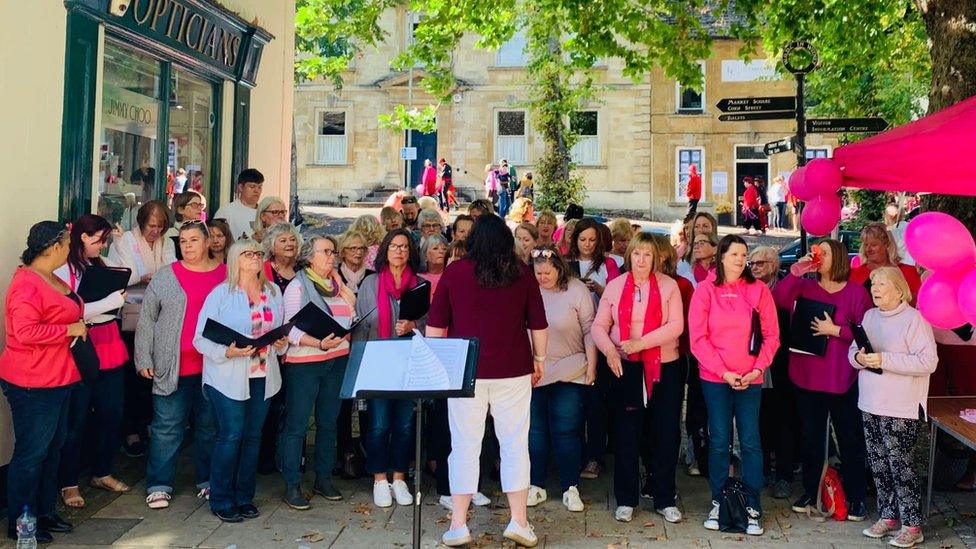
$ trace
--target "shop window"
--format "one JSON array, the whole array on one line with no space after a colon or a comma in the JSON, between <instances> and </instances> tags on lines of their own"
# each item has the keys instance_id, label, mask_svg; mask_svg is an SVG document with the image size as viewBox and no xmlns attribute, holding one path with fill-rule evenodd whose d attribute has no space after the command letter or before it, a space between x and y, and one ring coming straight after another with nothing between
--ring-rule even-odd
<instances>
[{"instance_id":1,"label":"shop window","mask_svg":"<svg viewBox=\"0 0 976 549\"><path fill-rule=\"evenodd\" d=\"M703 62L698 62L702 72L702 87L700 92L695 90L691 87L683 86L679 83L676 83L676 102L678 114L701 114L704 112L705 90L705 68Z\"/></svg>"},{"instance_id":2,"label":"shop window","mask_svg":"<svg viewBox=\"0 0 976 549\"><path fill-rule=\"evenodd\" d=\"M99 169L98 180L94 183L98 200L97 213L128 231L135 223L135 214L140 204L155 198L160 194L156 187L156 147L160 106L160 65L156 60L139 54L111 41L106 41L105 45L102 96L101 128L98 133L98 151Z\"/></svg>"},{"instance_id":3,"label":"shop window","mask_svg":"<svg viewBox=\"0 0 976 549\"><path fill-rule=\"evenodd\" d=\"M497 159L505 158L513 165L526 165L527 151L526 118L526 111L497 111L496 116L495 149Z\"/></svg>"},{"instance_id":4,"label":"shop window","mask_svg":"<svg viewBox=\"0 0 976 549\"><path fill-rule=\"evenodd\" d=\"M214 111L213 104L214 93L213 84L182 69L173 66L171 73L169 99L169 132L167 145L168 157L168 176L173 176L173 193L191 190L199 192L205 197L210 197L212 174L213 144L213 133L217 115Z\"/></svg>"},{"instance_id":5,"label":"shop window","mask_svg":"<svg viewBox=\"0 0 976 549\"><path fill-rule=\"evenodd\" d=\"M703 161L704 157L704 149L699 147L697 148L679 148L675 151L677 157L675 187L676 193L675 198L678 202L686 200L686 196L687 186L690 175L690 169L691 165L695 165L699 174L703 179L702 191L704 199L704 173L705 173Z\"/></svg>"},{"instance_id":6,"label":"shop window","mask_svg":"<svg viewBox=\"0 0 976 549\"><path fill-rule=\"evenodd\" d=\"M579 165L590 166L600 164L599 118L598 111L576 111L570 117L570 130L579 136L579 140L572 148L571 153L572 161Z\"/></svg>"},{"instance_id":7,"label":"shop window","mask_svg":"<svg viewBox=\"0 0 976 549\"><path fill-rule=\"evenodd\" d=\"M527 57L526 50L527 40L524 30L519 30L509 40L502 44L497 53L497 66L502 67L524 67L527 63Z\"/></svg>"},{"instance_id":8,"label":"shop window","mask_svg":"<svg viewBox=\"0 0 976 549\"><path fill-rule=\"evenodd\" d=\"M316 163L327 165L343 165L347 163L347 150L346 111L318 111Z\"/></svg>"}]
</instances>

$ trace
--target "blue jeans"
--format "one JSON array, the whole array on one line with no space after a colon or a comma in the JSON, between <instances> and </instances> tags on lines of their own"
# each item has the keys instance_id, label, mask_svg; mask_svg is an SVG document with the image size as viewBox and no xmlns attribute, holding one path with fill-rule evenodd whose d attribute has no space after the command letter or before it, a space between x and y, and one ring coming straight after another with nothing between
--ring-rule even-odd
<instances>
[{"instance_id":1,"label":"blue jeans","mask_svg":"<svg viewBox=\"0 0 976 549\"><path fill-rule=\"evenodd\" d=\"M265 400L265 377L249 379L250 397L244 401L231 399L209 385L204 385L203 391L212 405L217 425L217 433L212 455L210 481L210 505L213 512L227 511L237 506L252 504L256 488L256 472L262 432L270 401Z\"/></svg>"},{"instance_id":2,"label":"blue jeans","mask_svg":"<svg viewBox=\"0 0 976 549\"><path fill-rule=\"evenodd\" d=\"M414 443L413 422L414 401L410 399L370 399L368 403L369 411L369 423L364 442L366 454L366 470L372 474L385 473L391 469L396 472L407 472Z\"/></svg>"},{"instance_id":3,"label":"blue jeans","mask_svg":"<svg viewBox=\"0 0 976 549\"><path fill-rule=\"evenodd\" d=\"M533 389L530 408L529 446L531 470L530 476L532 485L542 488L546 486L550 450L555 456L562 492L573 486L578 486L580 482L581 441L580 437L583 415L583 385L565 382L558 382Z\"/></svg>"},{"instance_id":4,"label":"blue jeans","mask_svg":"<svg viewBox=\"0 0 976 549\"><path fill-rule=\"evenodd\" d=\"M0 385L10 407L15 439L13 454L8 467L7 505L8 531L13 531L16 520L25 505L38 516L48 516L57 513L57 479L58 465L67 430L69 399L73 386L50 388L25 388L0 380Z\"/></svg>"},{"instance_id":5,"label":"blue jeans","mask_svg":"<svg viewBox=\"0 0 976 549\"><path fill-rule=\"evenodd\" d=\"M192 412L194 428L194 462L196 487L202 489L210 486L211 459L216 429L212 405L203 394L201 375L179 377L177 389L168 396L152 395L154 412L152 421L146 484L148 494L157 491L172 493L177 458Z\"/></svg>"},{"instance_id":6,"label":"blue jeans","mask_svg":"<svg viewBox=\"0 0 976 549\"><path fill-rule=\"evenodd\" d=\"M761 512L760 496L763 488L763 459L760 439L759 416L761 397L761 385L755 383L745 390L734 390L726 382L719 383L702 380L702 389L707 407L709 436L709 483L713 500L718 501L723 487L728 477L733 419L734 417L740 445L743 482L756 492L747 504L757 511Z\"/></svg>"},{"instance_id":7,"label":"blue jeans","mask_svg":"<svg viewBox=\"0 0 976 549\"><path fill-rule=\"evenodd\" d=\"M286 389L285 398L285 419L279 445L282 471L286 486L297 486L301 480L300 466L304 441L309 427L308 420L314 405L316 431L315 438L314 467L317 480L330 481L335 460L337 420L341 402L339 395L345 372L348 356L322 362L287 364L283 367L283 378Z\"/></svg>"},{"instance_id":8,"label":"blue jeans","mask_svg":"<svg viewBox=\"0 0 976 549\"><path fill-rule=\"evenodd\" d=\"M59 485L62 488L78 486L79 471L83 462L82 453L83 439L87 433L86 428L89 419L94 421L94 441L86 441L85 449L94 453L91 473L93 478L102 478L111 474L113 460L120 447L124 391L124 366L100 371L93 388L81 382L73 386L70 402L68 428L60 462Z\"/></svg>"}]
</instances>

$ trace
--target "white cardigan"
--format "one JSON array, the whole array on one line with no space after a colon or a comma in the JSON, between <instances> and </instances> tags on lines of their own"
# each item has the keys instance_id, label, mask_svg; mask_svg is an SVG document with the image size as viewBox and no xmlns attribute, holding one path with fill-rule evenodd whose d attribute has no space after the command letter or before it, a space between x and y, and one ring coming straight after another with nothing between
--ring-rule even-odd
<instances>
[{"instance_id":1,"label":"white cardigan","mask_svg":"<svg viewBox=\"0 0 976 549\"><path fill-rule=\"evenodd\" d=\"M220 283L211 292L206 299L199 315L193 342L194 346L203 356L203 383L212 387L228 398L240 401L249 400L249 375L250 357L227 358L226 352L229 347L212 342L202 336L206 321L211 318L242 334L250 334L252 329L251 313L246 293L238 287L231 288L227 283ZM284 355L288 346L280 350L270 349L267 358L267 372L264 399L269 399L279 391L282 384L278 355ZM273 314L272 329L283 325L284 316L282 298L278 289L269 284L265 290L268 295Z\"/></svg>"}]
</instances>

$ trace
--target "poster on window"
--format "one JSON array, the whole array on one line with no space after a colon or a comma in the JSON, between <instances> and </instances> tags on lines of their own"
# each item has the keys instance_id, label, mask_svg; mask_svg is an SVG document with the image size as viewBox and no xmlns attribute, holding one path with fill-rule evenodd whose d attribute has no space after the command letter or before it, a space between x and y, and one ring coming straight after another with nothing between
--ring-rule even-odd
<instances>
[{"instance_id":1,"label":"poster on window","mask_svg":"<svg viewBox=\"0 0 976 549\"><path fill-rule=\"evenodd\" d=\"M712 197L724 197L728 192L728 173L720 171L713 171L711 175L711 181Z\"/></svg>"}]
</instances>

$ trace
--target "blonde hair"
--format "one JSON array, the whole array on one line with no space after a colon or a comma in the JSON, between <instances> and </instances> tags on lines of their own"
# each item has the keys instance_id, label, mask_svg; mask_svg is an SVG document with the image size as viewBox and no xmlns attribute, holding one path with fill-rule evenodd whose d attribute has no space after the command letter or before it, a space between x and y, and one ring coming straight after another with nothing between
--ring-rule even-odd
<instances>
[{"instance_id":1,"label":"blonde hair","mask_svg":"<svg viewBox=\"0 0 976 549\"><path fill-rule=\"evenodd\" d=\"M525 217L529 210L533 207L533 203L531 199L526 197L521 197L516 199L512 205L508 214L507 219L516 223L520 223L528 221Z\"/></svg>"},{"instance_id":2,"label":"blonde hair","mask_svg":"<svg viewBox=\"0 0 976 549\"><path fill-rule=\"evenodd\" d=\"M567 221L563 228L563 231L560 238L560 241L555 244L559 245L566 244L568 248L571 244L573 234L575 231L575 227L578 221L577 219L572 219Z\"/></svg>"},{"instance_id":3,"label":"blonde hair","mask_svg":"<svg viewBox=\"0 0 976 549\"><path fill-rule=\"evenodd\" d=\"M359 233L366 239L365 244L368 246L380 243L386 235L386 231L382 224L377 219L374 215L364 214L355 219L346 232L355 232Z\"/></svg>"},{"instance_id":4,"label":"blonde hair","mask_svg":"<svg viewBox=\"0 0 976 549\"><path fill-rule=\"evenodd\" d=\"M241 254L246 251L251 251L263 253L261 244L252 239L242 239L235 242L230 248L226 255L227 263L227 274L226 283L232 288L237 288L240 283L239 263ZM258 280L262 288L270 288L274 294L278 292L277 287L269 282L266 276L263 264L258 272Z\"/></svg>"},{"instance_id":5,"label":"blonde hair","mask_svg":"<svg viewBox=\"0 0 976 549\"><path fill-rule=\"evenodd\" d=\"M861 232L861 242L858 254L863 264L867 262L867 258L864 249L864 242L865 238L869 237L881 240L885 240L886 243L888 260L891 265L896 266L901 263L901 257L898 252L897 242L887 227L883 222L871 222L864 226Z\"/></svg>"},{"instance_id":6,"label":"blonde hair","mask_svg":"<svg viewBox=\"0 0 976 549\"><path fill-rule=\"evenodd\" d=\"M538 223L543 219L549 220L554 227L558 227L558 221L555 214L550 210L543 210L537 217L535 223L538 227Z\"/></svg>"},{"instance_id":7,"label":"blonde hair","mask_svg":"<svg viewBox=\"0 0 976 549\"><path fill-rule=\"evenodd\" d=\"M367 239L364 235L357 231L349 229L339 237L339 249L338 251L341 255L342 248L345 248L352 240L357 239L362 240L363 245L367 245Z\"/></svg>"},{"instance_id":8,"label":"blonde hair","mask_svg":"<svg viewBox=\"0 0 976 549\"><path fill-rule=\"evenodd\" d=\"M651 234L653 240L656 264L658 268L654 271L659 271L663 274L673 277L677 277L677 271L678 257L675 249L670 242L669 237L658 234Z\"/></svg>"},{"instance_id":9,"label":"blonde hair","mask_svg":"<svg viewBox=\"0 0 976 549\"><path fill-rule=\"evenodd\" d=\"M655 255L651 270L652 273L660 271L657 264L659 260L657 256L658 245L655 241L654 235L650 233L638 232L631 238L626 251L624 259L624 271L631 271L631 255L638 247L648 247Z\"/></svg>"},{"instance_id":10,"label":"blonde hair","mask_svg":"<svg viewBox=\"0 0 976 549\"><path fill-rule=\"evenodd\" d=\"M613 238L622 237L629 239L633 237L635 231L633 229L629 220L625 218L615 218L608 224Z\"/></svg>"},{"instance_id":11,"label":"blonde hair","mask_svg":"<svg viewBox=\"0 0 976 549\"><path fill-rule=\"evenodd\" d=\"M434 198L430 196L423 196L418 199L418 204L421 210L427 210L432 209L436 211L439 207L438 201Z\"/></svg>"},{"instance_id":12,"label":"blonde hair","mask_svg":"<svg viewBox=\"0 0 976 549\"><path fill-rule=\"evenodd\" d=\"M912 292L907 281L899 268L888 266L875 268L870 274L869 277L872 284L881 279L893 285L900 294L900 301L907 303L911 302L913 298Z\"/></svg>"}]
</instances>

